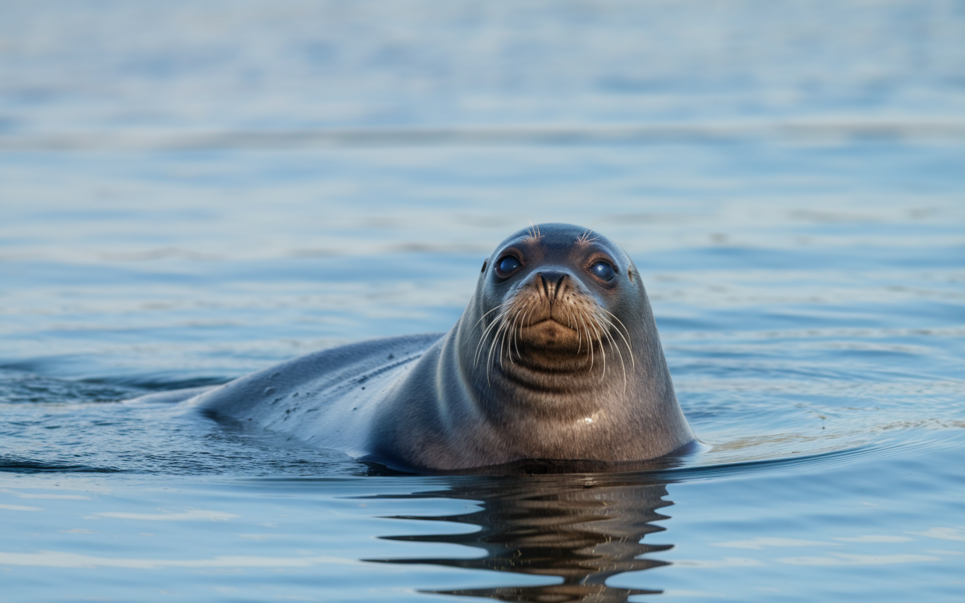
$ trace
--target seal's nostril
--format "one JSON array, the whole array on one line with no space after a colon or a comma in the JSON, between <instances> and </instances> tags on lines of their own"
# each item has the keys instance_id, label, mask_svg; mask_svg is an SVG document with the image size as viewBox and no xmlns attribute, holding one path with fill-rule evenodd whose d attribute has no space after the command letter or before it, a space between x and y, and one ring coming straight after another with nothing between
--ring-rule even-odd
<instances>
[{"instance_id":1,"label":"seal's nostril","mask_svg":"<svg viewBox=\"0 0 965 603\"><path fill-rule=\"evenodd\" d=\"M548 299L550 297L547 280L542 273L536 273L542 284L544 293Z\"/></svg>"},{"instance_id":2,"label":"seal's nostril","mask_svg":"<svg viewBox=\"0 0 965 603\"><path fill-rule=\"evenodd\" d=\"M555 270L543 271L534 273L535 278L539 280L534 283L538 289L541 285L542 291L546 298L551 303L557 299L569 274L568 273Z\"/></svg>"},{"instance_id":3,"label":"seal's nostril","mask_svg":"<svg viewBox=\"0 0 965 603\"><path fill-rule=\"evenodd\" d=\"M554 299L558 296L563 284L564 280L565 280L567 276L564 272L559 278L556 283L553 297Z\"/></svg>"}]
</instances>

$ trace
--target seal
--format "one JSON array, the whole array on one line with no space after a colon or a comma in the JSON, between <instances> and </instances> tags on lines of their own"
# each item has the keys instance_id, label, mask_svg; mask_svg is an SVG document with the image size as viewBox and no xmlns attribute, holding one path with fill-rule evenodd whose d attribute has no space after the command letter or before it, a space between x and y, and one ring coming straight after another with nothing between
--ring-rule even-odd
<instances>
[{"instance_id":1,"label":"seal","mask_svg":"<svg viewBox=\"0 0 965 603\"><path fill-rule=\"evenodd\" d=\"M584 228L563 224L544 224L516 232L499 245L484 263L473 295L460 319L448 333L373 340L310 354L242 378L196 396L186 404L222 421L236 421L296 437L312 444L341 450L352 456L404 470L449 471L512 463L528 459L575 460L611 463L655 459L685 447L695 439L676 398L646 291L636 267L626 254L603 236Z\"/></svg>"}]
</instances>

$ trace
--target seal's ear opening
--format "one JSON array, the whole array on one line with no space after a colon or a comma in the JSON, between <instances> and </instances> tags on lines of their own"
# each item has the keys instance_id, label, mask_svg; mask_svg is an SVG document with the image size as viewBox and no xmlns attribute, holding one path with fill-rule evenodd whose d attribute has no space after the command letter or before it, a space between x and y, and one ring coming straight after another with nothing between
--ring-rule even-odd
<instances>
[{"instance_id":1,"label":"seal's ear opening","mask_svg":"<svg viewBox=\"0 0 965 603\"><path fill-rule=\"evenodd\" d=\"M628 268L628 276L630 281L633 282L634 278L633 274L633 270L632 268Z\"/></svg>"},{"instance_id":2,"label":"seal's ear opening","mask_svg":"<svg viewBox=\"0 0 965 603\"><path fill-rule=\"evenodd\" d=\"M484 273L486 270L488 264L488 260L484 260L484 262L482 266L481 273Z\"/></svg>"}]
</instances>

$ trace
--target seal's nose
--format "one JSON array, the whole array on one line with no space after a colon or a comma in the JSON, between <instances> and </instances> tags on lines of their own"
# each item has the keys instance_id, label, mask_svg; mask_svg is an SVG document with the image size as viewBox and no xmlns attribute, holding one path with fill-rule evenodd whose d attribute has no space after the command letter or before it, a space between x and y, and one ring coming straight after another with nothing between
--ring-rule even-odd
<instances>
[{"instance_id":1,"label":"seal's nose","mask_svg":"<svg viewBox=\"0 0 965 603\"><path fill-rule=\"evenodd\" d=\"M565 283L569 275L565 271L543 270L536 274L538 281L542 288L547 299L552 303L556 298L565 285Z\"/></svg>"}]
</instances>

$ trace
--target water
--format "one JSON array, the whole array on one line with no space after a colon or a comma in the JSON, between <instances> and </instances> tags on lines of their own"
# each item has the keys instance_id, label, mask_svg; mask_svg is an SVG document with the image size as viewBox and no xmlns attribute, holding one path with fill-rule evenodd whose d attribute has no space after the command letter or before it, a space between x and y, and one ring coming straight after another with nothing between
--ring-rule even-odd
<instances>
[{"instance_id":1,"label":"water","mask_svg":"<svg viewBox=\"0 0 965 603\"><path fill-rule=\"evenodd\" d=\"M0 7L0 601L162 600L265 601L486 600L551 601L736 600L962 600L965 557L965 198L965 12L952 2L718 3L700 10L675 3L420 3L72 3ZM261 433L243 432L164 406L118 403L152 391L219 383L312 350L373 337L447 330L462 312L484 256L528 219L593 225L633 256L648 287L679 399L695 432L710 447L674 470L639 473L506 476L410 476Z\"/></svg>"}]
</instances>

